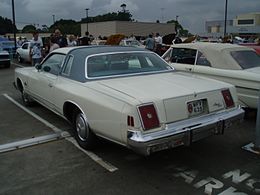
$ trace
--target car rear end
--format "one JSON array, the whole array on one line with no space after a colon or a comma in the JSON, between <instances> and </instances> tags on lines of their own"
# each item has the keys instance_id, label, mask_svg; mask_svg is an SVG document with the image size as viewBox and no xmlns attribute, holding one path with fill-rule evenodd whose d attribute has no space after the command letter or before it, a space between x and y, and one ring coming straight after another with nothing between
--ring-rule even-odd
<instances>
[{"instance_id":1,"label":"car rear end","mask_svg":"<svg viewBox=\"0 0 260 195\"><path fill-rule=\"evenodd\" d=\"M136 109L140 120L142 128L138 130L134 129L135 122L134 118L128 117L127 121L129 129L127 134L128 146L134 150L142 154L147 155L154 152L183 145L189 146L193 142L197 141L212 135L222 135L226 129L233 125L242 122L245 112L236 105L237 99L234 87L230 88L224 88L220 90L216 90L195 94L191 94L184 97L175 97L162 100L163 109L165 113L164 117L161 115L162 111L158 103L151 103L138 105Z\"/></svg>"}]
</instances>

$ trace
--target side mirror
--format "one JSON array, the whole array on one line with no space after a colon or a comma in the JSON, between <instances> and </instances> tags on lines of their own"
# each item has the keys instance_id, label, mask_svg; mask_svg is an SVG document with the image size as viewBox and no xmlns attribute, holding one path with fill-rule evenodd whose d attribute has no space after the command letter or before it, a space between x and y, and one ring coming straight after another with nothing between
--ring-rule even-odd
<instances>
[{"instance_id":1,"label":"side mirror","mask_svg":"<svg viewBox=\"0 0 260 195\"><path fill-rule=\"evenodd\" d=\"M48 66L44 66L43 69L45 72L50 72L51 68Z\"/></svg>"},{"instance_id":2,"label":"side mirror","mask_svg":"<svg viewBox=\"0 0 260 195\"><path fill-rule=\"evenodd\" d=\"M36 64L35 67L38 71L42 68L42 65L40 64Z\"/></svg>"}]
</instances>

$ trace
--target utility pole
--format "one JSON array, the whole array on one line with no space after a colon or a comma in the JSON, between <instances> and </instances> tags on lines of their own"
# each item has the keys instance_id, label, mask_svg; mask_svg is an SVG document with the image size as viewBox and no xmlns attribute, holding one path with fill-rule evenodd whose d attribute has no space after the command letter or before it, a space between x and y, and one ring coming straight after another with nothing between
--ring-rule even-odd
<instances>
[{"instance_id":1,"label":"utility pole","mask_svg":"<svg viewBox=\"0 0 260 195\"><path fill-rule=\"evenodd\" d=\"M164 21L164 13L163 13L165 9L166 8L160 8L161 10L161 16L162 18L161 23L165 22Z\"/></svg>"},{"instance_id":2,"label":"utility pole","mask_svg":"<svg viewBox=\"0 0 260 195\"><path fill-rule=\"evenodd\" d=\"M14 38L15 50L15 52L17 47L16 38L16 30L15 15L14 0L12 0L12 9L13 23L13 30Z\"/></svg>"},{"instance_id":3,"label":"utility pole","mask_svg":"<svg viewBox=\"0 0 260 195\"><path fill-rule=\"evenodd\" d=\"M52 15L53 19L53 25L55 22L55 15Z\"/></svg>"},{"instance_id":4,"label":"utility pole","mask_svg":"<svg viewBox=\"0 0 260 195\"><path fill-rule=\"evenodd\" d=\"M86 14L87 26L87 33L88 31L88 21L89 23L88 18L88 12L89 8L84 9L86 10Z\"/></svg>"},{"instance_id":5,"label":"utility pole","mask_svg":"<svg viewBox=\"0 0 260 195\"><path fill-rule=\"evenodd\" d=\"M224 38L226 36L226 32L227 22L227 10L228 0L225 0L225 14L224 27Z\"/></svg>"}]
</instances>

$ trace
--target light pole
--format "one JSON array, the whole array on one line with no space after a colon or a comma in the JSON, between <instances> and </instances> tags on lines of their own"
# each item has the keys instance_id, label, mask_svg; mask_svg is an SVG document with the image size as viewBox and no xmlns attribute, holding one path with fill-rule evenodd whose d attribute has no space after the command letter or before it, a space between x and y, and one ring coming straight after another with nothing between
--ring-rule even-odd
<instances>
[{"instance_id":1,"label":"light pole","mask_svg":"<svg viewBox=\"0 0 260 195\"><path fill-rule=\"evenodd\" d=\"M88 31L88 12L89 8L84 9L86 10L86 14L87 26L87 33Z\"/></svg>"},{"instance_id":2,"label":"light pole","mask_svg":"<svg viewBox=\"0 0 260 195\"><path fill-rule=\"evenodd\" d=\"M15 17L15 11L14 4L14 0L12 0L12 9L13 23L13 30L14 38L15 50L15 52L17 47L16 40L16 32Z\"/></svg>"},{"instance_id":3,"label":"light pole","mask_svg":"<svg viewBox=\"0 0 260 195\"><path fill-rule=\"evenodd\" d=\"M164 13L163 13L165 9L166 8L160 8L161 10L161 16L162 18L161 23L163 23L164 19Z\"/></svg>"},{"instance_id":4,"label":"light pole","mask_svg":"<svg viewBox=\"0 0 260 195\"><path fill-rule=\"evenodd\" d=\"M179 27L178 23L179 25L178 21L178 17L180 16L176 15L176 19L175 26L176 35L177 37L179 33L178 29L179 31Z\"/></svg>"},{"instance_id":5,"label":"light pole","mask_svg":"<svg viewBox=\"0 0 260 195\"><path fill-rule=\"evenodd\" d=\"M180 16L176 15L176 24L178 21L178 17Z\"/></svg>"},{"instance_id":6,"label":"light pole","mask_svg":"<svg viewBox=\"0 0 260 195\"><path fill-rule=\"evenodd\" d=\"M226 36L226 32L227 20L227 8L228 0L225 0L225 14L224 27L224 38Z\"/></svg>"},{"instance_id":7,"label":"light pole","mask_svg":"<svg viewBox=\"0 0 260 195\"><path fill-rule=\"evenodd\" d=\"M53 25L55 22L55 15L52 15L53 19Z\"/></svg>"}]
</instances>

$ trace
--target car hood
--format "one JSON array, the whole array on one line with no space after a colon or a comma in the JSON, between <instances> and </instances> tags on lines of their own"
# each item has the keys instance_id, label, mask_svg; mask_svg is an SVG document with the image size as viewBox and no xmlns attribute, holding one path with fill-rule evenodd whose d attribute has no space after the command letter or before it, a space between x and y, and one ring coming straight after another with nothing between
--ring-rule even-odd
<instances>
[{"instance_id":1,"label":"car hood","mask_svg":"<svg viewBox=\"0 0 260 195\"><path fill-rule=\"evenodd\" d=\"M154 99L163 100L170 98L190 95L202 93L208 91L212 91L217 89L226 88L231 85L217 81L214 81L210 79L201 79L194 76L189 77L185 76L180 73L173 72L171 73L157 74L120 78L103 80L98 82L103 92L103 87L107 88L111 90L110 92L113 93L113 91L119 92L136 99L141 101L143 103Z\"/></svg>"}]
</instances>

